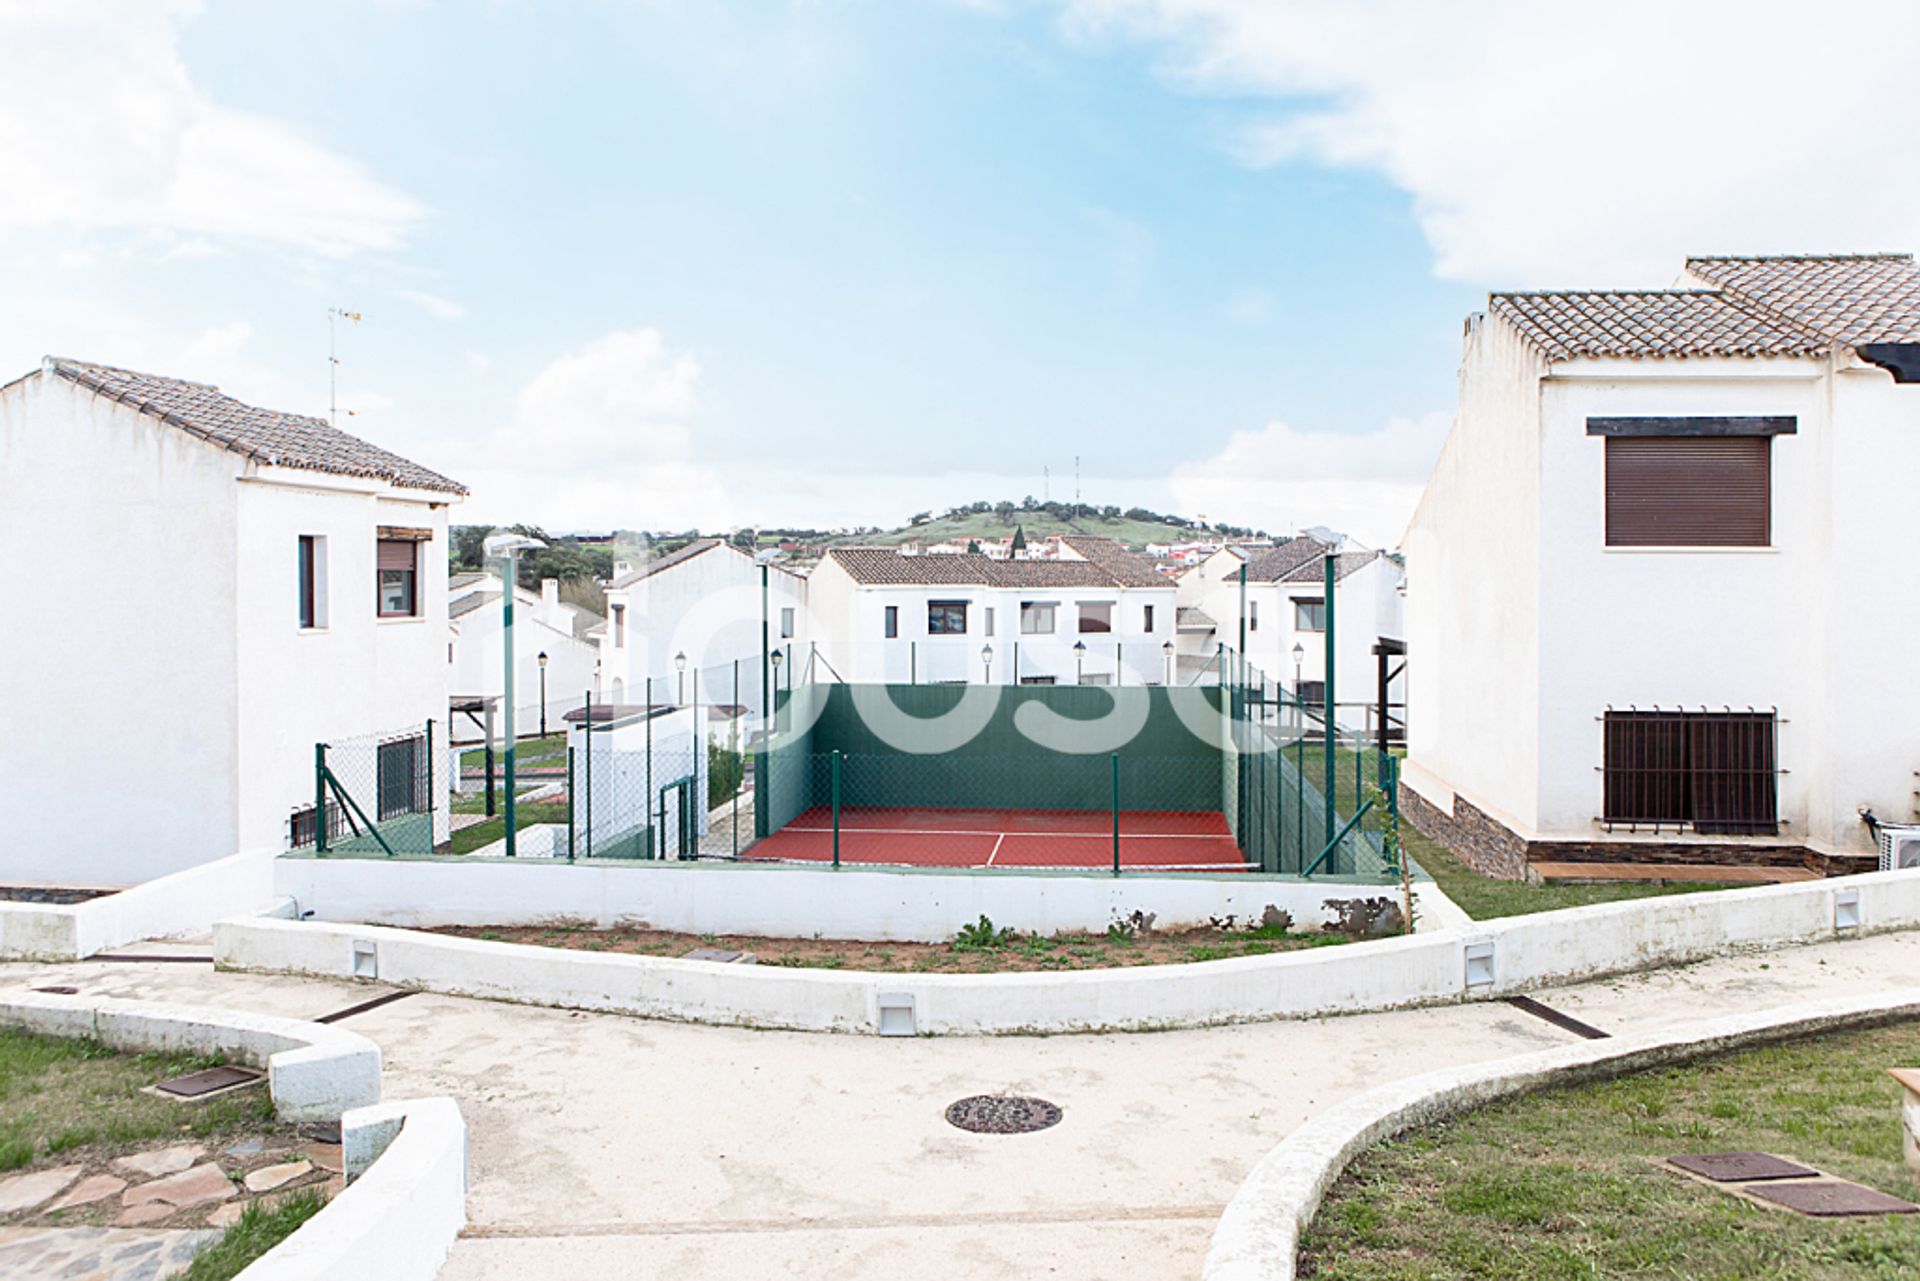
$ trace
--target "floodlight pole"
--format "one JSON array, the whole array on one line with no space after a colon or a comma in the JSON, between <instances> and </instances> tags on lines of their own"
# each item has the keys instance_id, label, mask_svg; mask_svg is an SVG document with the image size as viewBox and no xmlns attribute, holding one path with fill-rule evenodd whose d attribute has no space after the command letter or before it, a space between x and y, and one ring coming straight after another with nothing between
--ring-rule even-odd
<instances>
[{"instance_id":1,"label":"floodlight pole","mask_svg":"<svg viewBox=\"0 0 1920 1281\"><path fill-rule=\"evenodd\" d=\"M503 695L505 706L505 854L513 858L517 852L516 789L516 725L514 663L514 598L517 587L517 560L520 552L544 548L546 544L538 539L512 534L498 534L487 539L483 548L485 553L503 561Z\"/></svg>"}]
</instances>

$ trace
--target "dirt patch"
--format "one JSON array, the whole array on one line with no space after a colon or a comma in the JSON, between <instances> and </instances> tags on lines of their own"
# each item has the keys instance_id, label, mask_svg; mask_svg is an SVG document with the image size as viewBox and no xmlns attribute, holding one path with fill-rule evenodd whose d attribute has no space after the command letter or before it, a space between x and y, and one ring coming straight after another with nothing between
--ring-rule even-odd
<instances>
[{"instance_id":1,"label":"dirt patch","mask_svg":"<svg viewBox=\"0 0 1920 1281\"><path fill-rule=\"evenodd\" d=\"M1024 935L975 925L949 943L917 943L775 938L738 935L700 935L635 928L600 928L571 922L531 926L444 927L430 932L463 938L622 954L678 957L700 948L753 954L758 964L857 971L975 973L1025 971L1064 971L1195 962L1305 949L1350 941L1337 933L1295 933L1279 922L1250 927L1224 921L1218 926L1163 931L1123 924L1103 934L1063 933L1050 936Z\"/></svg>"}]
</instances>

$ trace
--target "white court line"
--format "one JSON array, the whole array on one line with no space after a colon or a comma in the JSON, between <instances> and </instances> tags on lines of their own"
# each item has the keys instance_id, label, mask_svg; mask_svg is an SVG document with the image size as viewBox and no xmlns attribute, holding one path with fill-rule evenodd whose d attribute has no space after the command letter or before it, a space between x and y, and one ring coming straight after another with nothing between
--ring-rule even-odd
<instances>
[{"instance_id":1,"label":"white court line","mask_svg":"<svg viewBox=\"0 0 1920 1281\"><path fill-rule=\"evenodd\" d=\"M992 850L984 866L992 866L997 855L1006 837L1007 833L1001 831L997 836Z\"/></svg>"}]
</instances>

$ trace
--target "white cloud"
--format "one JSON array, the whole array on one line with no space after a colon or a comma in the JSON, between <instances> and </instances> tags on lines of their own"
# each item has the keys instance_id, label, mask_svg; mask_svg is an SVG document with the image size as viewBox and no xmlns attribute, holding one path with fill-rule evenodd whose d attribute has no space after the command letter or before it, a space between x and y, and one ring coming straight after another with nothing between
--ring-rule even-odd
<instances>
[{"instance_id":1,"label":"white cloud","mask_svg":"<svg viewBox=\"0 0 1920 1281\"><path fill-rule=\"evenodd\" d=\"M1212 456L1177 466L1168 481L1178 510L1191 515L1284 533L1319 524L1342 530L1368 545L1392 548L1396 545L1415 506L1451 419L1449 413L1437 412L1414 418L1395 418L1374 431L1361 433L1305 430L1280 422L1232 433L1224 447Z\"/></svg>"},{"instance_id":2,"label":"white cloud","mask_svg":"<svg viewBox=\"0 0 1920 1281\"><path fill-rule=\"evenodd\" d=\"M182 367L191 368L229 360L240 352L252 339L255 330L249 322L241 320L206 328L194 336L181 351Z\"/></svg>"},{"instance_id":3,"label":"white cloud","mask_svg":"<svg viewBox=\"0 0 1920 1281\"><path fill-rule=\"evenodd\" d=\"M1920 239L1920 169L1895 162L1901 122L1920 112L1920 78L1911 73L1920 45L1920 7L1894 0L1862 0L1810 10L1787 0L1627 0L1585 8L1526 0L1495 0L1469 7L1418 0L1369 0L1336 6L1302 0L1063 0L1067 30L1083 39L1114 35L1164 45L1169 76L1197 92L1272 96L1272 114L1240 138L1241 158L1260 166L1302 159L1378 171L1409 194L1442 276L1513 286L1669 283L1687 253L1913 248Z\"/></svg>"},{"instance_id":4,"label":"white cloud","mask_svg":"<svg viewBox=\"0 0 1920 1281\"><path fill-rule=\"evenodd\" d=\"M648 328L613 332L550 362L519 392L512 421L492 437L480 457L459 472L475 492L476 517L536 521L556 529L603 527L661 529L715 524L731 506L719 472L701 455L689 422L698 415L700 365L692 355L670 349L660 330Z\"/></svg>"},{"instance_id":5,"label":"white cloud","mask_svg":"<svg viewBox=\"0 0 1920 1281\"><path fill-rule=\"evenodd\" d=\"M204 253L211 240L234 239L288 245L331 256L396 248L427 212L419 201L372 178L357 162L306 138L282 120L222 106L194 85L179 51L179 29L200 10L187 0L117 0L81 5L62 0L0 0L0 47L8 50L7 73L0 77L0 172L6 175L0 230L45 227L163 232L190 254Z\"/></svg>"},{"instance_id":6,"label":"white cloud","mask_svg":"<svg viewBox=\"0 0 1920 1281\"><path fill-rule=\"evenodd\" d=\"M403 288L393 290L395 297L417 307L431 317L442 320L456 320L464 318L467 313L465 307L454 301L423 291Z\"/></svg>"}]
</instances>

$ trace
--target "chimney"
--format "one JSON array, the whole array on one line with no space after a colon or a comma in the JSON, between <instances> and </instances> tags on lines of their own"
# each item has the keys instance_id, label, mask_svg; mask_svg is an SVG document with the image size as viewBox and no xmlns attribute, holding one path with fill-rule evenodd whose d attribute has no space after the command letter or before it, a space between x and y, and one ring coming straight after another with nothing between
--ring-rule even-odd
<instances>
[{"instance_id":1,"label":"chimney","mask_svg":"<svg viewBox=\"0 0 1920 1281\"><path fill-rule=\"evenodd\" d=\"M550 577L542 580L541 587L541 617L543 621L551 621L559 615L559 579Z\"/></svg>"}]
</instances>

